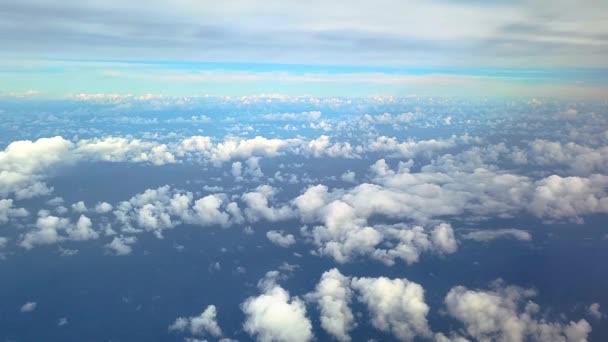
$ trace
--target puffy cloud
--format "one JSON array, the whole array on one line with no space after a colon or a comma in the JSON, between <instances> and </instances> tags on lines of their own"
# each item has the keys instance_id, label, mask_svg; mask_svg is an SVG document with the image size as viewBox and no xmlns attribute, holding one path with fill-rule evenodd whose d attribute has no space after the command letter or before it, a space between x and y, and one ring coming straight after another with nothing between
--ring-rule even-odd
<instances>
[{"instance_id":1,"label":"puffy cloud","mask_svg":"<svg viewBox=\"0 0 608 342\"><path fill-rule=\"evenodd\" d=\"M201 335L205 333L208 333L214 336L218 337L222 335L222 332L217 322L216 317L216 309L214 305L209 305L199 316L191 317L190 320L190 330L193 335Z\"/></svg>"},{"instance_id":2,"label":"puffy cloud","mask_svg":"<svg viewBox=\"0 0 608 342\"><path fill-rule=\"evenodd\" d=\"M369 254L373 251L375 246L382 241L382 234L371 227L365 226L364 221L357 216L354 208L346 203L335 199L321 210L322 220L325 224L322 226L315 226L312 231L312 238L315 244L319 247L318 251L322 254L331 256L338 262L346 262L356 255Z\"/></svg>"},{"instance_id":3,"label":"puffy cloud","mask_svg":"<svg viewBox=\"0 0 608 342\"><path fill-rule=\"evenodd\" d=\"M343 275L335 268L323 273L319 282L316 286L315 291L306 296L316 302L319 308L321 327L329 334L333 336L339 341L343 342L351 340L349 333L351 329L355 326L355 322L353 314L349 306L352 299L352 291L350 288L350 278Z\"/></svg>"},{"instance_id":4,"label":"puffy cloud","mask_svg":"<svg viewBox=\"0 0 608 342\"><path fill-rule=\"evenodd\" d=\"M195 152L199 154L203 154L207 153L212 149L213 145L212 139L210 137L202 136L193 136L182 140L178 146L177 151L178 155L182 156L187 153L191 152Z\"/></svg>"},{"instance_id":5,"label":"puffy cloud","mask_svg":"<svg viewBox=\"0 0 608 342\"><path fill-rule=\"evenodd\" d=\"M27 199L36 197L49 195L53 191L53 187L49 187L43 182L33 181L43 176L31 176L25 178L32 184L23 185L17 184L16 189L14 193L16 199Z\"/></svg>"},{"instance_id":6,"label":"puffy cloud","mask_svg":"<svg viewBox=\"0 0 608 342\"><path fill-rule=\"evenodd\" d=\"M305 237L316 246L316 253L330 256L340 262L347 262L358 256L370 256L391 265L398 259L409 263L416 262L422 253L450 254L456 251L458 246L451 227L436 225L437 217L463 215L471 221L495 217L510 217L524 210L547 220L580 219L587 214L608 212L606 189L607 176L593 175L586 178L552 176L535 182L529 177L512 174L484 163L495 160L511 151L500 143L487 148L475 147L455 155L446 154L437 158L413 173L413 161L402 162L393 170L384 158L371 165L373 180L348 189L335 189L331 191L324 185L313 186L287 204L275 203L277 189L265 184L231 201L225 194L212 194L196 200L193 194L165 187L153 189L118 204L98 203L94 208L97 213L113 212L124 235L147 230L162 238L162 231L184 223L227 226L248 221L268 220L273 222L297 217L304 223L315 223L302 231ZM70 161L83 159L156 163L153 156L167 152L176 157L197 157L214 163L240 159L232 164L232 171L238 177L245 175L260 176L259 157L275 156L285 152L323 156L339 156L338 150L359 155L367 151L376 152L396 151L401 157L450 148L477 140L466 136L436 140L398 142L395 138L380 137L364 147L347 147L344 143L332 144L329 137L322 136L312 141L257 138L252 139L228 138L216 145L211 138L197 136L184 139L177 143L162 144L129 138L111 138L82 140L74 144L60 137L51 138L66 145L56 153L62 158L43 158L32 166L21 169L11 166L9 172L43 170L63 160ZM65 228L65 235L59 234L60 229L31 232L20 240L22 245L35 245L40 241L60 241L65 238L76 239L78 223ZM369 224L370 218L412 221L411 225L393 225ZM268 232L274 241L288 244L289 236ZM87 212L86 204L79 202L72 206L75 212ZM342 178L349 182L355 180L355 172L346 172ZM490 239L471 231L464 238ZM0 223L7 204L0 202ZM16 155L13 149L6 148L2 155ZM551 160L568 160L558 153ZM178 161L160 157L161 163ZM41 139L29 145L47 143ZM524 234L507 233L520 238ZM63 209L58 207L55 212L61 214Z\"/></svg>"},{"instance_id":7,"label":"puffy cloud","mask_svg":"<svg viewBox=\"0 0 608 342\"><path fill-rule=\"evenodd\" d=\"M256 221L260 219L264 219L273 222L287 219L293 216L293 210L287 205L276 208L269 206L269 201L273 199L277 191L276 189L268 185L261 185L255 189L255 191L243 194L241 198L246 205L244 211L247 217L252 221Z\"/></svg>"},{"instance_id":8,"label":"puffy cloud","mask_svg":"<svg viewBox=\"0 0 608 342\"><path fill-rule=\"evenodd\" d=\"M300 216L305 222L314 222L320 218L320 209L324 207L328 202L330 198L327 185L317 185L308 188L304 193L297 197L292 202L297 209Z\"/></svg>"},{"instance_id":9,"label":"puffy cloud","mask_svg":"<svg viewBox=\"0 0 608 342\"><path fill-rule=\"evenodd\" d=\"M132 224L154 233L160 238L164 229L172 228L178 223L180 219L187 219L192 215L190 208L192 201L192 193L174 193L169 186L163 186L156 189L147 189L143 193L137 194L127 201L120 202L116 207L114 214L119 222L123 225L123 229L128 231L133 229Z\"/></svg>"},{"instance_id":10,"label":"puffy cloud","mask_svg":"<svg viewBox=\"0 0 608 342\"><path fill-rule=\"evenodd\" d=\"M92 222L87 216L81 215L76 223L72 223L68 218L59 217L50 215L48 211L41 211L35 225L34 229L22 235L19 244L22 247L29 250L39 245L45 245L57 243L67 240L72 240L79 241L97 239L100 235L92 227Z\"/></svg>"},{"instance_id":11,"label":"puffy cloud","mask_svg":"<svg viewBox=\"0 0 608 342\"><path fill-rule=\"evenodd\" d=\"M517 229L507 228L505 229L479 230L472 231L462 235L462 238L470 240L486 242L502 238L511 238L523 241L529 241L533 239L531 235L528 231Z\"/></svg>"},{"instance_id":12,"label":"puffy cloud","mask_svg":"<svg viewBox=\"0 0 608 342\"><path fill-rule=\"evenodd\" d=\"M454 158L443 157L433 163L421 168L420 172L412 173L407 163L401 163L397 171L392 170L383 158L370 167L375 175L372 184L364 183L346 191L338 191L324 195L325 203L336 197L353 207L360 218L367 218L373 215L383 215L391 218L410 219L421 222L426 222L440 216L451 216L467 214L469 219L476 220L492 217L512 217L515 213L527 210L539 217L551 220L566 219L576 219L585 214L607 212L607 192L608 176L594 175L587 177L561 177L555 175L533 182L527 177L493 170L488 166L477 163L467 165ZM307 212L307 218L314 213Z\"/></svg>"},{"instance_id":13,"label":"puffy cloud","mask_svg":"<svg viewBox=\"0 0 608 342\"><path fill-rule=\"evenodd\" d=\"M213 305L209 305L200 315L189 317L180 317L176 319L174 323L169 326L169 331L174 331L183 332L187 330L193 335L199 336L210 335L214 337L222 337L222 331L218 324L216 319L217 313L216 307Z\"/></svg>"},{"instance_id":14,"label":"puffy cloud","mask_svg":"<svg viewBox=\"0 0 608 342\"><path fill-rule=\"evenodd\" d=\"M431 234L431 239L433 243L437 248L440 253L450 254L456 252L458 248L457 242L454 236L454 232L450 224L442 223L434 228Z\"/></svg>"},{"instance_id":15,"label":"puffy cloud","mask_svg":"<svg viewBox=\"0 0 608 342\"><path fill-rule=\"evenodd\" d=\"M383 231L384 237L392 238L395 242L388 249L378 248L373 252L372 256L388 265L393 265L397 258L404 260L406 263L411 264L418 261L421 253L431 248L431 244L426 233L421 226L409 227L400 224L389 226L377 226Z\"/></svg>"},{"instance_id":16,"label":"puffy cloud","mask_svg":"<svg viewBox=\"0 0 608 342\"><path fill-rule=\"evenodd\" d=\"M116 256L122 256L130 254L132 251L131 245L137 241L137 238L133 236L120 236L114 237L111 242L105 245L106 248Z\"/></svg>"},{"instance_id":17,"label":"puffy cloud","mask_svg":"<svg viewBox=\"0 0 608 342\"><path fill-rule=\"evenodd\" d=\"M553 176L534 182L528 177L498 171L477 158L483 150L476 148L456 156L444 155L415 173L410 171L413 162L401 163L396 171L392 170L384 160L377 161L372 167L375 177L372 183L364 183L349 189L337 189L331 192L325 185L313 186L290 202L298 216L304 223L323 223L301 231L318 247L317 252L323 255L328 255L340 262L346 262L356 255L370 255L391 265L397 257L409 263L416 262L422 252L431 251L441 254L448 254L457 251L457 242L450 226L440 226L428 231L424 228L441 216L454 216L467 214L468 220L480 220L492 217L513 217L516 213L528 210L534 215L547 219L575 218L590 213L605 212L605 176L595 175L588 178L576 178L583 186L577 187L572 177L564 178ZM245 212L250 220L266 219L272 221L290 218L288 206L273 208L268 203L268 194L273 195L275 190L265 186L241 197L247 205ZM420 228L401 226L369 226L367 222L370 217L414 220ZM492 147L489 159L493 159L508 149L498 146ZM498 232L494 234L509 235L524 239L526 233L510 231ZM465 238L489 239L489 233L470 233ZM389 242L388 248L377 248L382 241ZM286 215L276 215L283 211Z\"/></svg>"},{"instance_id":18,"label":"puffy cloud","mask_svg":"<svg viewBox=\"0 0 608 342\"><path fill-rule=\"evenodd\" d=\"M246 160L247 170L246 168L246 173L255 179L263 177L264 175L260 167L259 162L260 158L258 157L251 157Z\"/></svg>"},{"instance_id":19,"label":"puffy cloud","mask_svg":"<svg viewBox=\"0 0 608 342\"><path fill-rule=\"evenodd\" d=\"M43 138L36 141L19 141L11 143L0 155L0 197L13 193L23 198L49 194L52 190L42 181L46 176L45 171L54 164L87 160L121 162L139 162L160 165L178 162L180 157L188 158L220 164L233 159L250 159L250 163L254 163L256 157L274 157L291 146L293 153L309 153L317 157L322 156L356 158L367 149L363 147L353 147L347 142L332 143L327 135L307 142L297 139L270 139L259 136L251 139L228 137L215 145L210 137L192 136L175 143L167 144L130 138L111 137L81 140L73 143L61 137ZM249 164L251 173L260 176L260 169ZM420 149L425 149L429 142L421 142ZM388 139L393 144L399 145L397 141ZM22 163L23 158L29 160Z\"/></svg>"},{"instance_id":20,"label":"puffy cloud","mask_svg":"<svg viewBox=\"0 0 608 342\"><path fill-rule=\"evenodd\" d=\"M237 161L232 163L231 170L232 175L237 179L240 179L242 176L242 163Z\"/></svg>"},{"instance_id":21,"label":"puffy cloud","mask_svg":"<svg viewBox=\"0 0 608 342\"><path fill-rule=\"evenodd\" d=\"M357 290L359 300L367 305L371 318L372 325L379 330L392 333L398 339L404 341L412 341L418 336L430 338L431 332L426 317L430 307L424 302L424 289L419 284L403 279L391 279L383 277L373 278L362 278L353 278L351 284L353 289Z\"/></svg>"},{"instance_id":22,"label":"puffy cloud","mask_svg":"<svg viewBox=\"0 0 608 342\"><path fill-rule=\"evenodd\" d=\"M0 224L7 223L11 218L20 217L25 217L29 215L28 211L23 208L15 208L13 204L13 199L0 199Z\"/></svg>"},{"instance_id":23,"label":"puffy cloud","mask_svg":"<svg viewBox=\"0 0 608 342\"><path fill-rule=\"evenodd\" d=\"M217 195L208 195L194 202L193 210L196 214L196 222L203 225L216 225L227 226L229 223L230 215L225 212L220 211L220 207L224 204L224 197Z\"/></svg>"},{"instance_id":24,"label":"puffy cloud","mask_svg":"<svg viewBox=\"0 0 608 342\"><path fill-rule=\"evenodd\" d=\"M571 342L586 342L588 336L592 329L587 321L582 319L576 322L570 321L568 325L563 328L563 332L566 337L566 341ZM550 341L556 341L552 336Z\"/></svg>"},{"instance_id":25,"label":"puffy cloud","mask_svg":"<svg viewBox=\"0 0 608 342\"><path fill-rule=\"evenodd\" d=\"M20 307L20 312L22 313L26 313L31 312L35 310L37 306L37 303L35 302L27 302Z\"/></svg>"},{"instance_id":26,"label":"puffy cloud","mask_svg":"<svg viewBox=\"0 0 608 342\"><path fill-rule=\"evenodd\" d=\"M592 303L588 308L587 310L589 315L594 318L598 320L602 319L604 315L601 313L600 308L600 304L598 303Z\"/></svg>"},{"instance_id":27,"label":"puffy cloud","mask_svg":"<svg viewBox=\"0 0 608 342\"><path fill-rule=\"evenodd\" d=\"M361 184L342 195L342 199L355 207L360 216L369 216L373 214L382 214L390 217L403 218L425 221L438 216L469 213L471 218L480 219L488 217L510 217L519 211L528 210L533 214L542 218L553 220L564 219L577 219L586 214L607 212L607 192L608 176L594 175L587 178L579 177L562 177L554 175L532 183L528 177L494 171L481 167L475 167L469 172L460 169L460 165L454 164L454 159L445 159L438 163L421 167L421 172L411 173L408 168L400 167L398 172L391 170L383 159L371 166L377 177L374 184Z\"/></svg>"},{"instance_id":28,"label":"puffy cloud","mask_svg":"<svg viewBox=\"0 0 608 342\"><path fill-rule=\"evenodd\" d=\"M321 120L321 121L317 123L313 122L312 121L309 125L310 128L324 130L322 131L329 132L333 130L332 124L329 122L325 120Z\"/></svg>"},{"instance_id":29,"label":"puffy cloud","mask_svg":"<svg viewBox=\"0 0 608 342\"><path fill-rule=\"evenodd\" d=\"M152 147L149 151L147 151L140 153L139 157L132 160L136 162L148 162L155 165L161 165L168 164L176 162L175 156L169 151L167 145L160 145Z\"/></svg>"},{"instance_id":30,"label":"puffy cloud","mask_svg":"<svg viewBox=\"0 0 608 342\"><path fill-rule=\"evenodd\" d=\"M95 211L100 214L104 214L109 212L112 211L113 207L110 203L104 202L99 202L95 207Z\"/></svg>"},{"instance_id":31,"label":"puffy cloud","mask_svg":"<svg viewBox=\"0 0 608 342\"><path fill-rule=\"evenodd\" d=\"M397 114L393 114L386 112L385 113L376 115L365 114L363 117L366 121L370 122L385 123L405 123L410 122L416 118L416 114L409 112Z\"/></svg>"},{"instance_id":32,"label":"puffy cloud","mask_svg":"<svg viewBox=\"0 0 608 342\"><path fill-rule=\"evenodd\" d=\"M57 243L65 239L65 237L60 236L60 231L67 229L70 225L69 219L44 214L36 220L36 229L23 235L19 245L26 249L31 249L37 245L45 245Z\"/></svg>"},{"instance_id":33,"label":"puffy cloud","mask_svg":"<svg viewBox=\"0 0 608 342\"><path fill-rule=\"evenodd\" d=\"M565 166L568 170L576 175L590 175L594 173L600 173L608 169L608 146L595 148L579 145L573 142L565 143L551 141L540 139L535 139L524 152L526 156L525 162L529 162L544 166L550 166L561 165Z\"/></svg>"},{"instance_id":34,"label":"puffy cloud","mask_svg":"<svg viewBox=\"0 0 608 342\"><path fill-rule=\"evenodd\" d=\"M137 139L130 139L119 137L108 137L101 139L81 140L77 142L76 146L73 152L77 158L115 162L148 162L156 165L160 165L176 162L175 156L169 151L169 147L163 144L159 144L154 142L148 142Z\"/></svg>"},{"instance_id":35,"label":"puffy cloud","mask_svg":"<svg viewBox=\"0 0 608 342\"><path fill-rule=\"evenodd\" d=\"M280 182L284 182L292 184L296 184L299 182L298 177L295 173L282 173L281 171L277 171L273 176L273 178L269 179L270 183L275 181Z\"/></svg>"},{"instance_id":36,"label":"puffy cloud","mask_svg":"<svg viewBox=\"0 0 608 342\"><path fill-rule=\"evenodd\" d=\"M178 162L177 157L195 156L200 160L208 160L216 164L235 159L246 159L252 157L270 157L278 155L283 148L301 143L299 139L269 139L259 136L252 139L226 138L222 143L214 144L210 137L195 136L184 139L178 143L169 145L151 141L119 137L111 137L80 140L74 143L59 136L51 138L42 138L35 141L16 141L9 144L5 150L0 152L0 196L5 197L13 193L18 199L50 194L52 190L43 181L47 176L47 170L53 166L82 160L147 163L161 165Z\"/></svg>"},{"instance_id":37,"label":"puffy cloud","mask_svg":"<svg viewBox=\"0 0 608 342\"><path fill-rule=\"evenodd\" d=\"M236 202L231 202L226 205L226 212L230 214L231 216L231 220L236 224L241 224L245 222L245 218L244 218L241 210Z\"/></svg>"},{"instance_id":38,"label":"puffy cloud","mask_svg":"<svg viewBox=\"0 0 608 342\"><path fill-rule=\"evenodd\" d=\"M139 226L144 228L150 231L155 231L158 237L161 237L161 231L167 228L171 228L176 224L171 221L171 217L170 214L164 211L165 207L161 204L153 203L145 203L142 207L138 208L137 213L137 222Z\"/></svg>"},{"instance_id":39,"label":"puffy cloud","mask_svg":"<svg viewBox=\"0 0 608 342\"><path fill-rule=\"evenodd\" d=\"M309 153L316 157L326 156L330 157L349 158L355 158L359 157L357 153L357 149L347 142L339 143L331 143L330 136L322 135L315 139L310 141L307 146Z\"/></svg>"},{"instance_id":40,"label":"puffy cloud","mask_svg":"<svg viewBox=\"0 0 608 342\"><path fill-rule=\"evenodd\" d=\"M42 181L45 177L46 171L50 168L69 159L65 157L74 144L62 138L57 136L52 138L42 138L33 142L28 140L11 142L3 151L0 151L0 197L5 197L13 193L18 198L29 198L49 194L52 190Z\"/></svg>"},{"instance_id":41,"label":"puffy cloud","mask_svg":"<svg viewBox=\"0 0 608 342\"><path fill-rule=\"evenodd\" d=\"M303 194L295 198L292 202L303 222L320 222L324 224L303 230L304 235L309 237L317 247L320 254L329 255L339 262L347 262L357 255L369 255L390 265L394 264L396 258L402 259L408 263L416 262L422 252L433 251L443 254L454 253L457 249L457 243L451 226L443 224L436 227L430 233L420 226L411 227L404 224L367 226L368 217L378 214L384 214L390 217L407 217L401 213L403 206L398 202L403 200L403 196L375 185L363 184L345 193L341 192L329 193L326 186L319 185L308 188ZM383 241L390 242L388 250L376 247ZM342 199L332 199L338 197Z\"/></svg>"},{"instance_id":42,"label":"puffy cloud","mask_svg":"<svg viewBox=\"0 0 608 342\"><path fill-rule=\"evenodd\" d=\"M420 173L410 173L407 168L403 168L394 174L387 173L386 177L378 177L373 181L380 185L362 184L351 191L353 201L365 211L375 211L389 216L404 217L425 221L435 217L447 215L458 215L467 212L477 218L482 218L490 216L509 217L521 209L522 203L526 203L530 188L530 180L526 177L509 174L498 173L484 168L475 168L472 172L460 171L443 172L443 165L424 166ZM380 201L370 201L371 195Z\"/></svg>"},{"instance_id":43,"label":"puffy cloud","mask_svg":"<svg viewBox=\"0 0 608 342\"><path fill-rule=\"evenodd\" d=\"M263 119L272 121L276 121L281 120L281 121L294 120L318 120L321 116L323 114L319 111L307 111L309 112L293 113L278 113L266 114L262 116Z\"/></svg>"},{"instance_id":44,"label":"puffy cloud","mask_svg":"<svg viewBox=\"0 0 608 342\"><path fill-rule=\"evenodd\" d=\"M228 203L226 194L211 194L195 200L192 193L174 189L166 185L155 189L148 189L141 193L137 194L127 201L118 202L113 213L122 230L127 233L141 232L141 229L154 233L158 238L162 238L164 230L173 228L183 223L194 224L205 226L217 225L226 227L234 223L243 223L244 219L236 201Z\"/></svg>"},{"instance_id":45,"label":"puffy cloud","mask_svg":"<svg viewBox=\"0 0 608 342\"><path fill-rule=\"evenodd\" d=\"M555 175L536 181L534 191L529 210L534 214L540 217L550 220L556 220L566 218L581 221L583 215L594 213L608 213L608 176L600 175L593 175L588 178L576 177L562 177Z\"/></svg>"},{"instance_id":46,"label":"puffy cloud","mask_svg":"<svg viewBox=\"0 0 608 342\"><path fill-rule=\"evenodd\" d=\"M92 227L92 223L90 219L85 215L81 215L78 220L75 226L72 226L66 229L69 238L73 240L85 240L98 239L99 235Z\"/></svg>"},{"instance_id":47,"label":"puffy cloud","mask_svg":"<svg viewBox=\"0 0 608 342\"><path fill-rule=\"evenodd\" d=\"M72 210L77 213L83 213L87 211L88 211L88 209L83 201L80 201L71 205Z\"/></svg>"},{"instance_id":48,"label":"puffy cloud","mask_svg":"<svg viewBox=\"0 0 608 342\"><path fill-rule=\"evenodd\" d=\"M400 157L411 158L422 153L429 153L454 147L461 143L468 143L480 141L479 139L465 135L461 136L452 136L447 139L435 139L416 141L411 140L403 142L399 142L396 138L383 136L376 138L375 140L368 143L367 150L374 152L391 152Z\"/></svg>"},{"instance_id":49,"label":"puffy cloud","mask_svg":"<svg viewBox=\"0 0 608 342\"><path fill-rule=\"evenodd\" d=\"M17 141L10 144L4 151L0 151L0 196L6 196L14 192L20 198L26 198L50 193L52 189L48 187L41 181L46 177L45 173L48 168L57 164L82 160L94 160L116 162L141 162L161 165L178 162L176 156L181 157L192 155L202 160L209 160L215 163L220 163L233 159L247 159L251 157L270 157L278 155L283 148L301 143L299 139L269 139L259 136L252 139L227 138L222 142L214 144L210 137L194 136L186 138L176 144L167 145L151 141L119 137L111 137L81 140L74 143L58 136L51 138L42 138L35 141Z\"/></svg>"},{"instance_id":50,"label":"puffy cloud","mask_svg":"<svg viewBox=\"0 0 608 342\"><path fill-rule=\"evenodd\" d=\"M87 160L96 160L118 162L144 162L159 165L178 162L177 157L191 157L203 161L209 161L215 164L221 163L234 159L248 160L248 172L255 177L262 177L257 157L272 157L279 154L288 147L293 147L292 153L308 152L315 156L344 157L356 157L366 149L362 147L353 147L347 142L331 144L329 136L322 136L309 142L305 142L299 139L269 139L259 136L252 139L244 139L229 137L222 142L214 144L210 137L194 136L173 144L161 144L156 142L130 138L110 137L99 139L80 140L74 144L60 137L39 140L34 143L28 142L24 145L44 146L48 145L57 146L55 153L47 153L43 159L37 157L41 149L30 149L30 160L38 160L29 167L15 168L15 161L0 169L3 174L0 178L0 192L4 181L13 184L2 192L6 195L13 192L22 198L51 193L51 189L41 182L45 177L44 170L51 165L60 162ZM24 142L14 142L2 155L18 155L11 146L16 146ZM353 176L349 173L346 179L353 182ZM238 163L233 171L238 174Z\"/></svg>"},{"instance_id":51,"label":"puffy cloud","mask_svg":"<svg viewBox=\"0 0 608 342\"><path fill-rule=\"evenodd\" d=\"M0 151L0 171L10 171L21 174L28 175L35 175L64 160L65 156L74 145L60 136L49 138L41 138L33 142L28 140L11 142L4 151Z\"/></svg>"},{"instance_id":52,"label":"puffy cloud","mask_svg":"<svg viewBox=\"0 0 608 342\"><path fill-rule=\"evenodd\" d=\"M350 171L350 170L341 175L340 179L346 182L353 183L357 182L356 181L356 174L354 171Z\"/></svg>"},{"instance_id":53,"label":"puffy cloud","mask_svg":"<svg viewBox=\"0 0 608 342\"><path fill-rule=\"evenodd\" d=\"M528 299L536 295L535 291L515 286L506 286L500 281L496 281L491 286L491 290L471 290L461 286L453 287L444 298L448 314L464 324L466 333L471 337L480 341L502 341L506 342L531 341L548 341L579 342L586 341L591 328L587 321L583 320L567 323L549 322L544 319L534 318L539 315L540 307Z\"/></svg>"},{"instance_id":54,"label":"puffy cloud","mask_svg":"<svg viewBox=\"0 0 608 342\"><path fill-rule=\"evenodd\" d=\"M276 283L276 274L271 274L259 284L263 293L258 296L249 297L242 303L241 308L246 317L243 327L246 332L261 342L283 341L288 342L301 342L313 340L312 327L311 323L306 314L306 308L304 302L297 297L291 297L289 293Z\"/></svg>"},{"instance_id":55,"label":"puffy cloud","mask_svg":"<svg viewBox=\"0 0 608 342\"><path fill-rule=\"evenodd\" d=\"M330 140L329 136L328 136L323 135L318 138L309 142L308 147L312 154L316 157L318 157L322 155L325 149L329 146L330 142Z\"/></svg>"},{"instance_id":56,"label":"puffy cloud","mask_svg":"<svg viewBox=\"0 0 608 342\"><path fill-rule=\"evenodd\" d=\"M375 176L380 177L384 177L388 175L393 175L394 173L390 168L385 159L380 159L370 166L370 169Z\"/></svg>"},{"instance_id":57,"label":"puffy cloud","mask_svg":"<svg viewBox=\"0 0 608 342\"><path fill-rule=\"evenodd\" d=\"M281 247L286 248L290 247L296 243L295 237L291 234L287 234L283 233L285 232L272 230L267 232L266 237L274 244Z\"/></svg>"},{"instance_id":58,"label":"puffy cloud","mask_svg":"<svg viewBox=\"0 0 608 342\"><path fill-rule=\"evenodd\" d=\"M421 226L409 226L404 224L384 225L378 225L374 228L383 235L383 239L388 243L388 247L376 248L370 256L388 265L393 265L398 258L409 264L416 263L419 259L421 254L425 252L434 252L438 254L450 254L456 252L457 248L457 242L454 237L453 228L448 224L442 223L433 228L430 232Z\"/></svg>"},{"instance_id":59,"label":"puffy cloud","mask_svg":"<svg viewBox=\"0 0 608 342\"><path fill-rule=\"evenodd\" d=\"M189 318L179 317L168 327L168 331L173 331L182 332L186 331L188 328L190 323Z\"/></svg>"},{"instance_id":60,"label":"puffy cloud","mask_svg":"<svg viewBox=\"0 0 608 342\"><path fill-rule=\"evenodd\" d=\"M272 157L278 155L282 149L288 146L300 142L296 139L287 140L277 139L269 139L259 136L254 137L256 138L248 139L229 138L218 144L210 151L210 160L217 162L225 162L234 159L246 159L250 157Z\"/></svg>"},{"instance_id":61,"label":"puffy cloud","mask_svg":"<svg viewBox=\"0 0 608 342\"><path fill-rule=\"evenodd\" d=\"M398 179L390 178L388 186L364 183L350 190L343 198L347 202L356 208L357 214L365 218L374 215L381 215L396 218L409 218L422 221L434 216L457 214L464 210L462 202L457 202L466 194L449 190L445 190L436 185L427 183L422 179L413 179L419 184L400 184Z\"/></svg>"},{"instance_id":62,"label":"puffy cloud","mask_svg":"<svg viewBox=\"0 0 608 342\"><path fill-rule=\"evenodd\" d=\"M250 139L243 139L236 137L226 137L223 142L214 143L210 137L194 136L182 140L174 149L177 156L189 156L199 160L207 160L217 165L231 160L238 159L244 160L253 157L273 157L279 155L282 151L291 146L294 146L300 143L300 139L270 139L260 136Z\"/></svg>"},{"instance_id":63,"label":"puffy cloud","mask_svg":"<svg viewBox=\"0 0 608 342\"><path fill-rule=\"evenodd\" d=\"M430 233L420 226L413 227L401 224L389 226L385 225L368 226L367 222L368 218L376 214L384 214L390 217L400 217L401 213L399 204L400 196L376 185L364 184L346 193L341 192L329 193L327 187L319 185L308 188L303 194L295 198L292 202L303 222L314 222L321 221L323 225L314 226L310 231L306 229L302 233L310 238L317 247L320 254L330 256L340 263L348 262L357 255L369 255L389 265L394 264L396 258L402 259L408 263L416 262L422 252L433 251L443 254L454 253L457 249L457 243L451 226L445 224L437 226ZM376 247L383 241L390 242L391 247L387 249ZM362 187L372 189L358 193ZM342 199L331 200L338 196Z\"/></svg>"}]
</instances>

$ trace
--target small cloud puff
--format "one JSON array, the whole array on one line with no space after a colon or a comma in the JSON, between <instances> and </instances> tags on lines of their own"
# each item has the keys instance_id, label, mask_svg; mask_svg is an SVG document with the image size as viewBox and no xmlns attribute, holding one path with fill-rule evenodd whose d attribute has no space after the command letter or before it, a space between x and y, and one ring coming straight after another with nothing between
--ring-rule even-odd
<instances>
[{"instance_id":1,"label":"small cloud puff","mask_svg":"<svg viewBox=\"0 0 608 342\"><path fill-rule=\"evenodd\" d=\"M26 313L31 312L35 310L37 306L37 303L35 302L27 302L20 307L20 312L22 313Z\"/></svg>"}]
</instances>

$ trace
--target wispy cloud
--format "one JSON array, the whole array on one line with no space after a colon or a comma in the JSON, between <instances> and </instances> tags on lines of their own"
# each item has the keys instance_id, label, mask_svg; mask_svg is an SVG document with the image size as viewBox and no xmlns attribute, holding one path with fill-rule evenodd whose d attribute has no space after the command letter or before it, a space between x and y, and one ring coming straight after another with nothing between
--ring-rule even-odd
<instances>
[{"instance_id":1,"label":"wispy cloud","mask_svg":"<svg viewBox=\"0 0 608 342\"><path fill-rule=\"evenodd\" d=\"M33 88L53 95L78 92L191 94L195 93L248 94L263 92L310 93L336 95L381 93L404 95L418 93L555 96L602 97L606 90L608 43L608 25L601 14L608 10L608 2L593 0L574 3L569 1L502 1L452 0L410 1L384 0L354 3L348 0L303 2L292 0L276 2L233 0L221 3L189 0L158 0L146 3L95 0L75 3L56 0L25 0L0 3L0 73L5 81L0 87L2 93L21 93Z\"/></svg>"},{"instance_id":2,"label":"wispy cloud","mask_svg":"<svg viewBox=\"0 0 608 342\"><path fill-rule=\"evenodd\" d=\"M387 0L354 3L346 0L301 2L297 1L263 2L235 0L221 3L206 1L180 0L176 1L158 0L141 5L136 2L128 3L115 0L78 2L24 0L0 3L2 21L0 39L5 55L49 56L67 58L107 58L164 59L293 63L414 65L537 66L557 65L578 66L606 66L608 25L602 17L608 8L606 1L588 0L582 2L560 1L407 1Z\"/></svg>"}]
</instances>

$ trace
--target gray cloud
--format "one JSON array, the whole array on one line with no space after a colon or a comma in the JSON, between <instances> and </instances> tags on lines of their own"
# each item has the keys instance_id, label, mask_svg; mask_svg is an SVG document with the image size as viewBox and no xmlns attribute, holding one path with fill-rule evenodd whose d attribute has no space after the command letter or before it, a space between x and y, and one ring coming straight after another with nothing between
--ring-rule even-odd
<instances>
[{"instance_id":1,"label":"gray cloud","mask_svg":"<svg viewBox=\"0 0 608 342\"><path fill-rule=\"evenodd\" d=\"M546 10L539 2L473 1L442 1L413 4L385 0L373 7L365 3L353 4L345 1L304 3L297 2L265 3L263 12L255 2L236 1L226 5L202 1L155 1L143 7L116 1L76 3L49 1L24 0L19 2L5 2L0 4L2 15L0 41L7 49L36 56L42 54L59 58L124 58L148 60L153 59L191 59L223 61L321 63L416 64L423 56L427 64L490 64L509 65L526 63L540 65L606 65L600 57L606 50L608 27L598 19L595 13L606 9L605 3L589 1L596 9L591 11L584 5L565 2L550 3L555 10ZM551 24L538 24L540 18L552 18ZM558 23L567 21L570 28L561 28ZM437 16L449 13L441 22L437 23Z\"/></svg>"}]
</instances>

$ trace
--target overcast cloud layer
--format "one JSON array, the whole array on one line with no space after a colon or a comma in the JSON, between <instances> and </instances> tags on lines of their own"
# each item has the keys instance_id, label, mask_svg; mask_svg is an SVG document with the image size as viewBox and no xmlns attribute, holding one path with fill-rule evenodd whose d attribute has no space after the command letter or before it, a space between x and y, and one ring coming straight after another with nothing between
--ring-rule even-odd
<instances>
[{"instance_id":1,"label":"overcast cloud layer","mask_svg":"<svg viewBox=\"0 0 608 342\"><path fill-rule=\"evenodd\" d=\"M551 96L604 99L607 87L608 26L603 15L608 9L605 1L465 1L457 0L405 1L385 0L372 2L326 1L303 2L297 1L155 1L141 2L27 0L0 3L0 74L7 82L0 86L0 96L41 96L54 98L86 92L177 95L213 94L218 95L248 95L258 93L274 93L354 96L372 94L473 96Z\"/></svg>"},{"instance_id":2,"label":"overcast cloud layer","mask_svg":"<svg viewBox=\"0 0 608 342\"><path fill-rule=\"evenodd\" d=\"M256 3L247 1L231 1L219 3L206 1L153 1L145 5L112 1L67 2L26 0L18 2L4 2L0 8L3 17L1 41L7 54L15 50L35 56L99 59L118 56L128 59L187 59L219 61L344 64L419 64L421 59L432 65L538 66L555 65L580 66L606 66L605 59L608 29L602 15L606 10L606 2L593 0L575 4L569 1L515 1L425 1L403 2L390 0L355 4L345 1L302 3L297 1Z\"/></svg>"}]
</instances>

